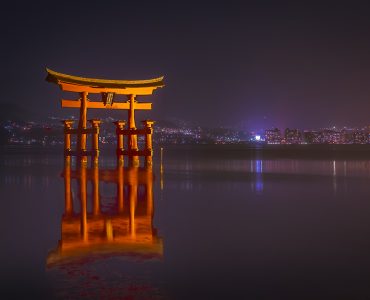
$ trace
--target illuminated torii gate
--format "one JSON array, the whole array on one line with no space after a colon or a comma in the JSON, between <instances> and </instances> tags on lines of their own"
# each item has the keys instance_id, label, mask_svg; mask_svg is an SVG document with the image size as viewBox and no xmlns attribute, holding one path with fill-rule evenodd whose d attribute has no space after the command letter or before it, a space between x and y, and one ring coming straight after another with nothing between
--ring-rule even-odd
<instances>
[{"instance_id":1,"label":"illuminated torii gate","mask_svg":"<svg viewBox=\"0 0 370 300\"><path fill-rule=\"evenodd\" d=\"M152 107L152 103L140 103L136 101L136 96L147 95L151 95L155 89L163 87L163 77L146 80L112 80L88 78L75 76L59 73L46 68L47 74L47 81L58 84L61 90L69 92L76 92L80 94L80 98L75 100L70 100L62 99L61 103L63 107L80 109L78 128L77 155L81 157L81 162L87 163L86 138L86 133L95 133L98 129L99 123L92 121L95 131L90 131L87 128L87 109L91 108L96 109L111 109L128 110L129 148L128 154L132 160L133 165L138 165L138 154L137 138L135 118L135 110L150 110ZM102 94L102 102L88 100L88 94ZM114 102L115 95L128 95L128 102ZM64 126L72 132L71 125L67 120ZM94 150L97 152L96 157L98 156L98 147ZM66 148L68 142L66 137ZM131 154L136 152L136 156Z\"/></svg>"}]
</instances>

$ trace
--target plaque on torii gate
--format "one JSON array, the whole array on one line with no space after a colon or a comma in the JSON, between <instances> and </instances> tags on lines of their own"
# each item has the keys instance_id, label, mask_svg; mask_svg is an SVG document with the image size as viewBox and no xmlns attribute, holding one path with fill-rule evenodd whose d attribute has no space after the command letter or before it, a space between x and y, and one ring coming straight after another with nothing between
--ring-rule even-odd
<instances>
[{"instance_id":1,"label":"plaque on torii gate","mask_svg":"<svg viewBox=\"0 0 370 300\"><path fill-rule=\"evenodd\" d=\"M115 109L128 111L128 129L132 131L136 130L135 117L135 110L150 110L152 107L152 103L141 103L136 101L136 96L151 95L155 89L160 88L164 86L163 77L146 80L113 80L89 78L75 76L59 73L47 68L47 81L58 84L62 91L71 92L75 92L80 94L80 98L75 100L62 99L61 104L63 108L80 108L78 128L78 151L82 153L86 152L87 114L87 109ZM129 149L133 153L138 150L137 143L137 134L129 134ZM102 98L100 102L88 100L88 94L101 94ZM128 95L128 101L124 102L114 102L115 95ZM87 159L83 154L81 160L85 163ZM131 158L135 161L139 159L135 156Z\"/></svg>"}]
</instances>

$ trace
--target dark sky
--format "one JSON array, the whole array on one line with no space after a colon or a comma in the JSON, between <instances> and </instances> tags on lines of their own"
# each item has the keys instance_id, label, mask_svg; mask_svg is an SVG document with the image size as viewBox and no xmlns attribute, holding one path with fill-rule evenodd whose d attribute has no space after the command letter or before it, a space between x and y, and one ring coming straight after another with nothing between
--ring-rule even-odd
<instances>
[{"instance_id":1,"label":"dark sky","mask_svg":"<svg viewBox=\"0 0 370 300\"><path fill-rule=\"evenodd\" d=\"M199 1L122 1L118 2L100 1L73 2L65 1L52 1L41 3L13 1L0 10L1 38L1 81L2 87L1 102L14 102L46 118L50 115L66 115L72 112L60 108L59 99L62 95L58 87L44 81L46 75L45 66L63 73L91 77L117 79L145 79L165 75L166 88L156 91L153 97L143 97L139 100L153 102L153 110L148 116L154 119L167 119L173 117L195 121L203 125L242 125L250 129L273 126L284 127L312 128L336 125L370 125L370 16L369 4L350 1L342 5L338 1L317 3L297 1L292 2L276 1L215 2L211 4ZM145 118L147 114L138 114L137 119Z\"/></svg>"}]
</instances>

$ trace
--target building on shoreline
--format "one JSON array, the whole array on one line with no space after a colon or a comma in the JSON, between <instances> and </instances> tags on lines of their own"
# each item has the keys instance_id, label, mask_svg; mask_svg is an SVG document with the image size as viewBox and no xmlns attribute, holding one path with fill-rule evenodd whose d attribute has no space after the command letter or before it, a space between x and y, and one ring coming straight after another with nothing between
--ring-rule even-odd
<instances>
[{"instance_id":1,"label":"building on shoreline","mask_svg":"<svg viewBox=\"0 0 370 300\"><path fill-rule=\"evenodd\" d=\"M301 144L302 142L302 135L300 130L298 129L292 129L286 128L284 138L285 136L284 143L287 144Z\"/></svg>"},{"instance_id":2,"label":"building on shoreline","mask_svg":"<svg viewBox=\"0 0 370 300\"><path fill-rule=\"evenodd\" d=\"M281 133L280 129L276 128L272 129L269 129L265 130L265 140L267 144L281 144L282 139L281 134Z\"/></svg>"},{"instance_id":3,"label":"building on shoreline","mask_svg":"<svg viewBox=\"0 0 370 300\"><path fill-rule=\"evenodd\" d=\"M156 130L153 136L153 142L160 145L177 144L240 144L245 143L280 144L370 144L369 133L370 127L358 128L352 128L348 127L340 128L327 128L304 130L286 128L283 132L278 128L272 128L255 132L248 132L232 128L207 128L185 123L179 124L171 122L160 121L155 124ZM29 145L37 145L46 146L63 145L64 141L63 130L63 126L59 118L51 117L47 122L29 122L5 121L1 123L0 140L0 144ZM100 135L99 140L102 144L116 144L116 137L112 123L112 119L108 117L102 120ZM138 144L142 144L143 140L138 137ZM76 145L76 140L72 140L71 143ZM259 140L254 139L258 136Z\"/></svg>"}]
</instances>

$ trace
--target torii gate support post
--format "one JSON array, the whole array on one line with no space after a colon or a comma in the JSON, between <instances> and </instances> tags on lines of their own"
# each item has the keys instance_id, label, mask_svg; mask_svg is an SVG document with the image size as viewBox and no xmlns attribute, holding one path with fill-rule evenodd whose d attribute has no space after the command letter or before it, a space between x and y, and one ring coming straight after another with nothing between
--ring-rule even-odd
<instances>
[{"instance_id":1,"label":"torii gate support post","mask_svg":"<svg viewBox=\"0 0 370 300\"><path fill-rule=\"evenodd\" d=\"M144 124L146 130L145 139L145 151L147 152L145 158L145 165L147 166L151 166L152 164L152 158L153 154L152 141L153 127L154 121L149 120L145 120L141 122Z\"/></svg>"},{"instance_id":2,"label":"torii gate support post","mask_svg":"<svg viewBox=\"0 0 370 300\"><path fill-rule=\"evenodd\" d=\"M80 160L81 164L86 165L87 161L86 150L86 133L84 132L87 126L87 99L88 93L86 91L79 93L81 94L81 98L80 115L78 127L79 132L78 135L78 148Z\"/></svg>"},{"instance_id":3,"label":"torii gate support post","mask_svg":"<svg viewBox=\"0 0 370 300\"><path fill-rule=\"evenodd\" d=\"M74 122L73 120L65 120L63 121L62 121L64 125L64 151L65 161L65 165L69 165L71 161L71 155L70 157L71 147L71 136L70 132L72 128L72 126Z\"/></svg>"},{"instance_id":4,"label":"torii gate support post","mask_svg":"<svg viewBox=\"0 0 370 300\"><path fill-rule=\"evenodd\" d=\"M139 166L139 158L137 155L133 155L133 152L138 152L137 135L136 133L129 135L128 151L129 155L129 162L131 166L135 166L135 167ZM133 95L129 95L129 101L130 107L128 111L129 129L134 131L138 128L136 128L135 119L135 105L136 101L135 99L136 95L131 94Z\"/></svg>"},{"instance_id":5,"label":"torii gate support post","mask_svg":"<svg viewBox=\"0 0 370 300\"><path fill-rule=\"evenodd\" d=\"M126 126L126 121L118 120L120 121L113 122L116 126L117 145L116 153L119 167L124 165L124 154L123 156L124 148L124 137L122 132L124 129L125 124Z\"/></svg>"},{"instance_id":6,"label":"torii gate support post","mask_svg":"<svg viewBox=\"0 0 370 300\"><path fill-rule=\"evenodd\" d=\"M100 126L101 120L97 119L93 119L88 121L92 124L92 166L96 166L98 165L99 153L99 136Z\"/></svg>"}]
</instances>

